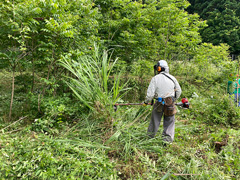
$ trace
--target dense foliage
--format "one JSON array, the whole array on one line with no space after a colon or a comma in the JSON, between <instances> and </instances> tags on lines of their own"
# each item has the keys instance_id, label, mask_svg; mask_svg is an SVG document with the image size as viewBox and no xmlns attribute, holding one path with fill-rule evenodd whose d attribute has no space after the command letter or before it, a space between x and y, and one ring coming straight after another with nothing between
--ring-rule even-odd
<instances>
[{"instance_id":1,"label":"dense foliage","mask_svg":"<svg viewBox=\"0 0 240 180\"><path fill-rule=\"evenodd\" d=\"M240 23L240 2L236 0L189 0L191 6L187 9L191 13L199 13L200 17L207 21L207 26L200 32L204 42L209 42L215 45L219 45L221 43L227 43L230 47L231 53L235 55L239 55L240 51L240 31L239 27Z\"/></svg>"},{"instance_id":2,"label":"dense foliage","mask_svg":"<svg viewBox=\"0 0 240 180\"><path fill-rule=\"evenodd\" d=\"M240 179L240 173L240 142L238 129L240 125L240 111L233 99L226 91L228 80L236 80L239 66L238 62L231 60L230 53L238 54L239 50L239 28L239 3L235 1L205 1L199 6L200 1L172 0L137 0L31 0L2 0L0 4L0 158L0 179L197 179ZM114 104L118 102L142 102L153 73L153 66L159 59L166 59L170 67L170 73L177 78L183 91L181 97L187 97L191 105L190 109L179 109L176 118L176 134L174 144L163 148L160 131L154 139L146 138L146 132L151 112L151 107L129 106L120 106L114 110ZM191 15L186 11L187 7Z\"/></svg>"}]
</instances>

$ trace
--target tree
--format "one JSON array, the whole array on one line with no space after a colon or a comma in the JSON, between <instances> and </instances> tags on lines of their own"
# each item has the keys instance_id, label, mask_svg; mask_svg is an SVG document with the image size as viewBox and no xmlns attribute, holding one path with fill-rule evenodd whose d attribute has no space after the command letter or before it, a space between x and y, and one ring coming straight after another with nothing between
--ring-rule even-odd
<instances>
[{"instance_id":1,"label":"tree","mask_svg":"<svg viewBox=\"0 0 240 180\"><path fill-rule=\"evenodd\" d=\"M172 59L189 56L197 44L201 42L201 39L198 30L205 25L205 22L199 20L199 15L189 15L184 9L188 7L189 3L184 0L179 1L173 0L169 1L165 0L161 1L133 1L129 0L113 1L109 0L105 1L96 0L95 2L103 16L100 22L100 28L99 32L102 39L105 39L105 45L109 48L116 47L117 54L121 54L121 58L128 62L131 62L140 58L153 59L153 60L161 58Z\"/></svg>"},{"instance_id":2,"label":"tree","mask_svg":"<svg viewBox=\"0 0 240 180\"><path fill-rule=\"evenodd\" d=\"M199 16L195 14L193 15L188 14L185 10L190 4L186 0L179 1L173 0L171 1L154 1L153 3L149 3L149 11L148 11L150 22L149 24L156 39L155 40L157 45L156 50L158 54L158 57L166 59L180 59L178 58L184 59L188 58L194 50L197 45L201 42L201 38L198 31L205 26L205 22L199 20Z\"/></svg>"},{"instance_id":3,"label":"tree","mask_svg":"<svg viewBox=\"0 0 240 180\"><path fill-rule=\"evenodd\" d=\"M239 30L240 22L240 2L233 0L213 0L209 1L203 0L190 0L191 5L188 11L192 13L196 12L205 20L207 20L208 27L205 28L200 32L204 42L210 42L214 44L214 45L218 45L222 43L226 43L230 46L230 50L232 54L240 54L240 28Z\"/></svg>"},{"instance_id":4,"label":"tree","mask_svg":"<svg viewBox=\"0 0 240 180\"><path fill-rule=\"evenodd\" d=\"M31 91L34 92L35 76L35 72L40 72L39 76L43 80L42 93L40 94L44 95L46 87L50 86L51 92L55 91L58 86L57 81L61 76L63 69L57 63L61 56L73 50L79 49L80 45L84 49L83 44L85 47L89 46L90 42L95 39L94 33L97 32L96 28L97 24L95 16L97 16L97 10L93 8L93 4L91 0L82 1L78 0L73 2L69 0L62 0L58 1L54 0L36 0L30 1L24 0L0 1L0 15L1 19L0 26L0 51L2 56L1 63L4 67L8 66L13 71L12 94L9 119L11 116L12 104L14 97L14 80L16 68L21 67L26 72L32 71L32 80Z\"/></svg>"},{"instance_id":5,"label":"tree","mask_svg":"<svg viewBox=\"0 0 240 180\"><path fill-rule=\"evenodd\" d=\"M11 98L9 114L9 120L11 120L13 103L15 86L15 74L16 70L19 65L21 60L22 60L29 54L26 50L26 44L25 40L29 37L28 34L29 28L24 25L23 21L24 17L21 16L22 9L18 7L18 5L14 4L19 2L17 1L13 1L13 3L6 1L8 2L3 2L0 4L1 6L0 10L1 12L1 18L2 20L0 25L1 27L1 43L0 41L1 47L1 57L2 64L11 69L12 73L12 87ZM20 11L18 10L21 9Z\"/></svg>"}]
</instances>

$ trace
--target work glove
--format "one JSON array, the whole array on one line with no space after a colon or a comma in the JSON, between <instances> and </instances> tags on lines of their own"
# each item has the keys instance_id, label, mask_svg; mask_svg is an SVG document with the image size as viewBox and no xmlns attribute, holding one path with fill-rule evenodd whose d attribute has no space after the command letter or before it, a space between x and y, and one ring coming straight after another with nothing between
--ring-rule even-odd
<instances>
[{"instance_id":1,"label":"work glove","mask_svg":"<svg viewBox=\"0 0 240 180\"><path fill-rule=\"evenodd\" d=\"M144 102L143 101L143 105L144 107L148 105L148 103Z\"/></svg>"}]
</instances>

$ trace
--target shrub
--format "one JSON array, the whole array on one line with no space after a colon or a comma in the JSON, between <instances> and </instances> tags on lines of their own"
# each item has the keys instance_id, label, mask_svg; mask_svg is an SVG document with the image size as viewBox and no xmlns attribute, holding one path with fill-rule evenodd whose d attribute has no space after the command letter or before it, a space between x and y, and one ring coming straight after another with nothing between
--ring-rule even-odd
<instances>
[{"instance_id":1,"label":"shrub","mask_svg":"<svg viewBox=\"0 0 240 180\"><path fill-rule=\"evenodd\" d=\"M74 122L74 119L77 119L81 112L87 113L87 112L86 108L81 105L76 99L72 99L68 96L70 95L63 94L63 96L53 97L45 97L42 103L41 107L41 111L42 111L40 116L36 116L32 127L33 130L36 131L48 132L48 133L52 132L54 128L60 128L61 130L61 125L65 123L69 123L70 124Z\"/></svg>"},{"instance_id":2,"label":"shrub","mask_svg":"<svg viewBox=\"0 0 240 180\"><path fill-rule=\"evenodd\" d=\"M210 125L218 124L219 125L232 126L239 127L240 123L240 110L236 105L233 100L229 95L219 94L221 95L208 96L208 97L200 95L201 96L195 96L189 99L189 100L191 104L191 109L184 113L188 113L188 117L189 116L199 121L204 122Z\"/></svg>"}]
</instances>

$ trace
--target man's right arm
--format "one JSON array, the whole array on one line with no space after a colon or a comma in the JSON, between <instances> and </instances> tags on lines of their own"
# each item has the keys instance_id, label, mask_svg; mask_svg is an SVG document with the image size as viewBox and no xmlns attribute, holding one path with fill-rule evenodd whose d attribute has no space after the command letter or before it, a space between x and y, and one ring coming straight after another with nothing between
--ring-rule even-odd
<instances>
[{"instance_id":1,"label":"man's right arm","mask_svg":"<svg viewBox=\"0 0 240 180\"><path fill-rule=\"evenodd\" d=\"M154 97L155 96L155 92L156 86L155 87L156 82L155 84L155 78L154 77L152 78L147 90L147 95L144 102L147 103L151 101Z\"/></svg>"}]
</instances>

